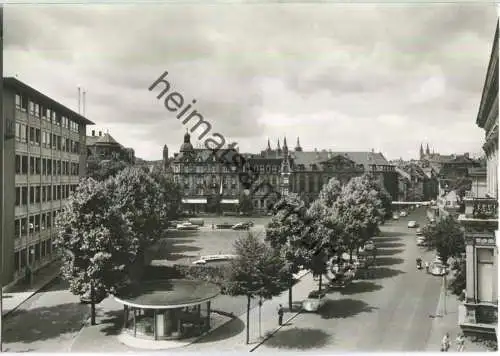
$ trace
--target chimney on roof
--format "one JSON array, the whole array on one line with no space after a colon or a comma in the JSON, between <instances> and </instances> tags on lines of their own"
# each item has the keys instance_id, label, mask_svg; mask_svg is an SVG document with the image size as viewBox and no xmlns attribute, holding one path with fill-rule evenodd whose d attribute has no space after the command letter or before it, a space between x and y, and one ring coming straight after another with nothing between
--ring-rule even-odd
<instances>
[{"instance_id":1,"label":"chimney on roof","mask_svg":"<svg viewBox=\"0 0 500 356\"><path fill-rule=\"evenodd\" d=\"M92 130L92 136L95 136L95 130Z\"/></svg>"},{"instance_id":2,"label":"chimney on roof","mask_svg":"<svg viewBox=\"0 0 500 356\"><path fill-rule=\"evenodd\" d=\"M99 131L99 136L102 136L102 131Z\"/></svg>"}]
</instances>

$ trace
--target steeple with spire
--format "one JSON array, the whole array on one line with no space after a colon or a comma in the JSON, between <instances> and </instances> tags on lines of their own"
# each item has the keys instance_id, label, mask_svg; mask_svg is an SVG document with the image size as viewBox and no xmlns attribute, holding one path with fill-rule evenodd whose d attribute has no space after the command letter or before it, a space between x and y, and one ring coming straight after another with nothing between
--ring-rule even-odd
<instances>
[{"instance_id":1,"label":"steeple with spire","mask_svg":"<svg viewBox=\"0 0 500 356\"><path fill-rule=\"evenodd\" d=\"M421 142L420 149L420 159L422 160L424 157L424 152L423 145Z\"/></svg>"},{"instance_id":2,"label":"steeple with spire","mask_svg":"<svg viewBox=\"0 0 500 356\"><path fill-rule=\"evenodd\" d=\"M283 150L284 155L287 156L288 156L288 149L286 139L286 137L284 137Z\"/></svg>"},{"instance_id":3,"label":"steeple with spire","mask_svg":"<svg viewBox=\"0 0 500 356\"><path fill-rule=\"evenodd\" d=\"M302 147L300 145L299 137L297 137L297 142L296 146L294 150L297 152L302 152Z\"/></svg>"},{"instance_id":4,"label":"steeple with spire","mask_svg":"<svg viewBox=\"0 0 500 356\"><path fill-rule=\"evenodd\" d=\"M267 144L267 149L265 150L270 151L272 150L271 147L270 140L268 137Z\"/></svg>"},{"instance_id":5,"label":"steeple with spire","mask_svg":"<svg viewBox=\"0 0 500 356\"><path fill-rule=\"evenodd\" d=\"M430 155L430 152L429 145L427 142L426 151L426 155Z\"/></svg>"},{"instance_id":6,"label":"steeple with spire","mask_svg":"<svg viewBox=\"0 0 500 356\"><path fill-rule=\"evenodd\" d=\"M279 139L278 137L277 146L277 152L280 153L282 152Z\"/></svg>"}]
</instances>

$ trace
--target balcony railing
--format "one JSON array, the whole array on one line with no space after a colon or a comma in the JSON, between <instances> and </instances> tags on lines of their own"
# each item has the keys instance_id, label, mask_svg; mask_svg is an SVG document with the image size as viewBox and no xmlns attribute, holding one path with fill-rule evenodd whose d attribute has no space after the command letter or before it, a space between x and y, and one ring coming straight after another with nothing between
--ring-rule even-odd
<instances>
[{"instance_id":1,"label":"balcony railing","mask_svg":"<svg viewBox=\"0 0 500 356\"><path fill-rule=\"evenodd\" d=\"M482 219L498 219L498 201L493 198L464 198L465 208L465 218Z\"/></svg>"}]
</instances>

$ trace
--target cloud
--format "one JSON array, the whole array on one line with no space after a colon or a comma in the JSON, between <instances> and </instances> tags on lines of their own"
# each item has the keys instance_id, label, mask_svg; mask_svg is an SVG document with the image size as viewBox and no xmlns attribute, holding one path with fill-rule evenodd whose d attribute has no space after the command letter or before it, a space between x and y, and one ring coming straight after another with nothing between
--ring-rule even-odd
<instances>
[{"instance_id":1,"label":"cloud","mask_svg":"<svg viewBox=\"0 0 500 356\"><path fill-rule=\"evenodd\" d=\"M239 143L240 150L254 152L266 147L267 136L276 139L288 134L290 144L299 135L305 148L379 149L390 157L415 155L422 140L434 143L443 152L479 151L484 134L474 125L490 53L496 21L494 5L448 4L443 5L317 4L184 4L41 6L5 6L4 74L12 75L76 110L78 85L87 89L87 115L102 129L107 129L121 144L133 147L140 158L160 159L163 145L167 144L171 152L179 150L185 128L146 88L166 70L173 89L182 94L186 100L197 99L196 108L212 124L213 130Z\"/></svg>"}]
</instances>

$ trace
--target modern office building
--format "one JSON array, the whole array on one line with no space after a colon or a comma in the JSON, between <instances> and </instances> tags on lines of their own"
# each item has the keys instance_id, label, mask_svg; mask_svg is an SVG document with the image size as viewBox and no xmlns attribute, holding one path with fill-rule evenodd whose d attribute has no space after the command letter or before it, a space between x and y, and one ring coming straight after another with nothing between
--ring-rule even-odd
<instances>
[{"instance_id":1,"label":"modern office building","mask_svg":"<svg viewBox=\"0 0 500 356\"><path fill-rule=\"evenodd\" d=\"M78 184L80 177L84 176L86 164L86 125L94 124L84 117L15 78L4 78L3 99L5 133L4 154L4 215L2 256L4 263L4 269L2 277L3 285L31 275L36 270L53 261L52 240L55 232L54 227L55 218L64 206L65 201Z\"/></svg>"}]
</instances>

